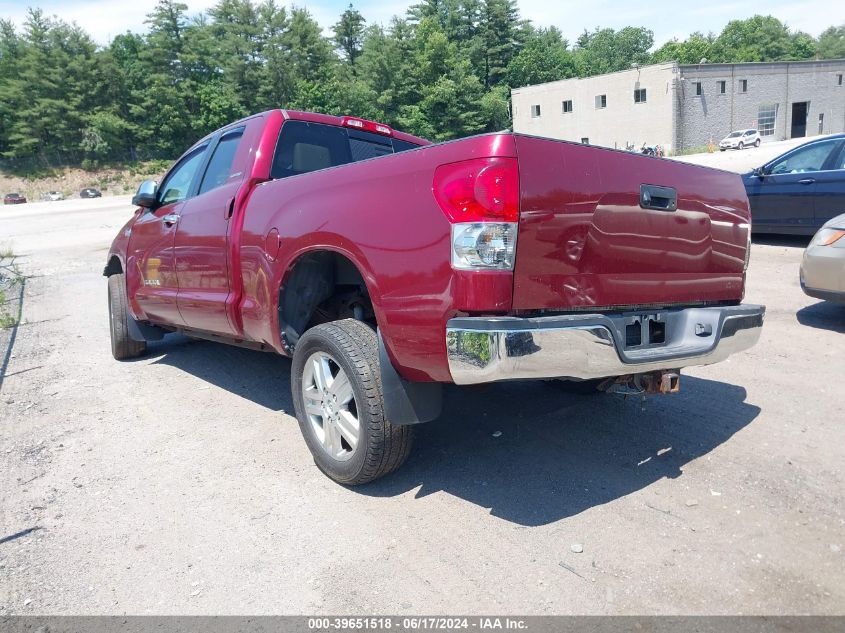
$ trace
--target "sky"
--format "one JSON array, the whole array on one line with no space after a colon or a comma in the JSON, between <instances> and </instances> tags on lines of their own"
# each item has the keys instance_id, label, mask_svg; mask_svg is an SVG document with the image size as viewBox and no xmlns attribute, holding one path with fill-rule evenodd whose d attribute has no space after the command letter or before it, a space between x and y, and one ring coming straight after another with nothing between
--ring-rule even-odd
<instances>
[{"instance_id":1,"label":"sky","mask_svg":"<svg viewBox=\"0 0 845 633\"><path fill-rule=\"evenodd\" d=\"M790 28L805 31L815 36L829 26L845 24L845 3L841 0L769 0L765 2L706 0L702 2L683 2L668 0L627 1L613 0L518 0L521 15L539 26L557 26L571 43L585 29L610 27L616 29L628 26L646 26L654 31L656 47L675 37L682 39L694 31L719 32L729 20L749 17L757 13L771 14L788 24ZM11 20L21 26L28 6L40 7L49 15L55 15L68 22L74 21L90 33L99 44L107 44L114 36L127 30L141 32L145 30L144 18L156 4L155 0L0 0L0 17ZM387 23L393 15L402 15L415 0L357 0L352 2L370 23ZM293 4L306 7L325 30L330 29L350 0L296 0ZM206 10L215 4L217 0L183 0L192 15ZM280 4L292 4L276 0Z\"/></svg>"}]
</instances>

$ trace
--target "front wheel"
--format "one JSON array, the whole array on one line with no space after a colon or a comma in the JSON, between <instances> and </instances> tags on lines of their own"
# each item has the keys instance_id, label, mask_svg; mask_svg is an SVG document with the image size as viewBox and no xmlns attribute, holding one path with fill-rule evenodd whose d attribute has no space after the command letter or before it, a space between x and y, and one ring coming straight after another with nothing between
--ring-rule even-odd
<instances>
[{"instance_id":1,"label":"front wheel","mask_svg":"<svg viewBox=\"0 0 845 633\"><path fill-rule=\"evenodd\" d=\"M410 426L393 426L385 417L385 409L379 365L378 342L375 332L365 324L352 318L315 326L307 331L296 345L292 363L291 384L295 410L306 443L320 469L339 484L354 485L368 483L395 470L404 463L411 449L412 433Z\"/></svg>"},{"instance_id":2,"label":"front wheel","mask_svg":"<svg viewBox=\"0 0 845 633\"><path fill-rule=\"evenodd\" d=\"M761 140L759 139L758 139L754 142L754 146L758 148L759 148L761 144Z\"/></svg>"},{"instance_id":3,"label":"front wheel","mask_svg":"<svg viewBox=\"0 0 845 633\"><path fill-rule=\"evenodd\" d=\"M740 142L738 146L739 151L740 150L742 150L746 147L745 146L743 142Z\"/></svg>"},{"instance_id":4,"label":"front wheel","mask_svg":"<svg viewBox=\"0 0 845 633\"><path fill-rule=\"evenodd\" d=\"M146 351L146 343L136 341L129 336L128 321L131 316L128 310L128 303L126 291L126 282L124 274L113 274L108 279L108 298L111 348L113 357L117 360L123 360L139 356Z\"/></svg>"}]
</instances>

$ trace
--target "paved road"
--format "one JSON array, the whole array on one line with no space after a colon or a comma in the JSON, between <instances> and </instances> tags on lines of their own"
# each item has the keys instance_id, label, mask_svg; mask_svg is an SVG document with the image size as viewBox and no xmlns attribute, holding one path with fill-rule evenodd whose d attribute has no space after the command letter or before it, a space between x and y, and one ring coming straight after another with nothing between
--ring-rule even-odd
<instances>
[{"instance_id":1,"label":"paved road","mask_svg":"<svg viewBox=\"0 0 845 633\"><path fill-rule=\"evenodd\" d=\"M289 613L845 613L843 466L845 441L841 378L845 373L845 310L805 298L796 284L801 243L775 242L754 245L747 300L770 306L760 346L720 365L688 371L678 396L652 397L645 404L618 396L570 396L547 384L525 383L448 390L443 419L419 428L416 450L402 471L369 487L351 490L334 484L315 469L291 415L287 359L170 336L141 360L119 364L109 357L105 279L100 276L109 240L130 213L125 200L39 204L0 213L0 240L13 242L29 275L21 325L0 394L0 613L92 614Z\"/></svg>"},{"instance_id":2,"label":"paved road","mask_svg":"<svg viewBox=\"0 0 845 633\"><path fill-rule=\"evenodd\" d=\"M742 173L746 173L797 146L810 141L823 138L823 135L810 138L801 138L763 143L758 149L753 147L742 150L727 150L723 152L705 153L674 157L677 160Z\"/></svg>"}]
</instances>

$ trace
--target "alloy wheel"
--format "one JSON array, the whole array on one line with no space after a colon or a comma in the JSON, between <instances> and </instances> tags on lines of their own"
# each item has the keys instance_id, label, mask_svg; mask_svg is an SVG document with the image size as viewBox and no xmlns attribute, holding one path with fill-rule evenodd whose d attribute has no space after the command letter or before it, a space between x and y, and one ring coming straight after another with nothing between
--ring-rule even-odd
<instances>
[{"instance_id":1,"label":"alloy wheel","mask_svg":"<svg viewBox=\"0 0 845 633\"><path fill-rule=\"evenodd\" d=\"M302 383L302 391L304 407L311 429L324 451L335 460L346 461L352 457L359 443L360 429L357 406L354 396L352 384L343 369L331 355L318 350L308 358L304 367Z\"/></svg>"}]
</instances>

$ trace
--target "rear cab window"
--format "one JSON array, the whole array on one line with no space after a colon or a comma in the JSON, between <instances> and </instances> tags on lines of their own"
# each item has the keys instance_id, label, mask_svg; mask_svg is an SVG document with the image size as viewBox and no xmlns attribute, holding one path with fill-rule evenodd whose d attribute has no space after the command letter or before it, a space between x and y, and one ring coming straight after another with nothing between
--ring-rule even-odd
<instances>
[{"instance_id":1,"label":"rear cab window","mask_svg":"<svg viewBox=\"0 0 845 633\"><path fill-rule=\"evenodd\" d=\"M359 130L303 121L286 121L283 126L276 147L270 175L273 180L283 178L404 151L418 147L411 143L390 137Z\"/></svg>"}]
</instances>

